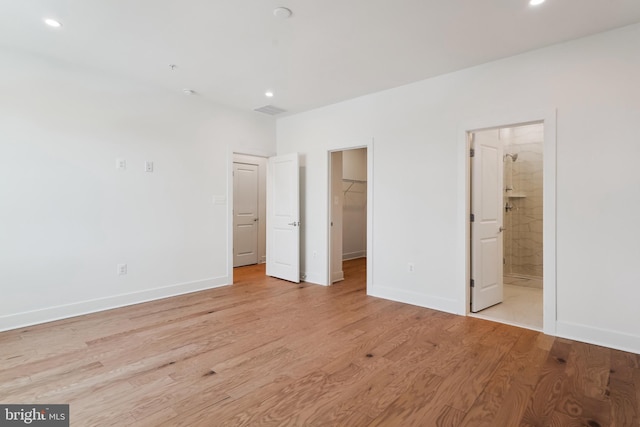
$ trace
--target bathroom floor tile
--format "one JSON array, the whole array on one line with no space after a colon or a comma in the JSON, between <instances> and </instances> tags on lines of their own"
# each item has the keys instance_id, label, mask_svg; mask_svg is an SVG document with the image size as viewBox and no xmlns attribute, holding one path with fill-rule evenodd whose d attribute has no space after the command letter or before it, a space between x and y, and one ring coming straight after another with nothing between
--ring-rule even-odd
<instances>
[{"instance_id":1,"label":"bathroom floor tile","mask_svg":"<svg viewBox=\"0 0 640 427\"><path fill-rule=\"evenodd\" d=\"M543 290L538 288L510 285L504 284L504 298L503 302L476 313L470 313L471 316L536 330L541 331L543 326Z\"/></svg>"}]
</instances>

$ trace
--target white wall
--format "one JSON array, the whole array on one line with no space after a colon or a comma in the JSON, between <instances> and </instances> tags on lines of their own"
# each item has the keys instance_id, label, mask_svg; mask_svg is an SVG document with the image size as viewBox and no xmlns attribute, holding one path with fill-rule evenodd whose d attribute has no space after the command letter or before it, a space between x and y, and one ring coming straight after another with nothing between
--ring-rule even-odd
<instances>
[{"instance_id":1,"label":"white wall","mask_svg":"<svg viewBox=\"0 0 640 427\"><path fill-rule=\"evenodd\" d=\"M0 245L0 330L230 283L227 204L213 204L213 195L229 197L229 152L275 151L275 125L272 118L251 112L239 112L208 104L197 96L189 97L108 75L10 51L1 51L0 84ZM116 276L117 263L128 263L128 275ZM144 160L154 161L154 173L143 173ZM126 171L115 170L116 157L127 161Z\"/></svg>"},{"instance_id":2,"label":"white wall","mask_svg":"<svg viewBox=\"0 0 640 427\"><path fill-rule=\"evenodd\" d=\"M464 284L460 283L461 254L459 242L464 242L465 224L459 221L465 200L458 195L465 176L460 159L460 135L466 124L487 117L509 116L514 112L557 109L557 335L640 352L637 303L640 299L636 264L640 256L640 228L637 224L637 213L640 209L640 168L636 167L640 149L637 137L640 115L640 24L555 46L277 120L278 153L301 151L306 173L305 187L303 264L308 277L317 277L327 266L327 150L373 143L373 170L369 184L373 186L373 222L372 279L368 285L368 293L450 312L458 312L464 299ZM407 262L415 263L415 272L408 273Z\"/></svg>"}]
</instances>

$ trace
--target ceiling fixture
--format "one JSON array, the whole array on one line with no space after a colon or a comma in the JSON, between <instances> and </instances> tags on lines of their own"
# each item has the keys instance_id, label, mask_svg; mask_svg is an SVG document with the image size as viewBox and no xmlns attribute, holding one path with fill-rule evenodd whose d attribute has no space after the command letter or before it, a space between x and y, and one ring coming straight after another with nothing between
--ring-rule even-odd
<instances>
[{"instance_id":1,"label":"ceiling fixture","mask_svg":"<svg viewBox=\"0 0 640 427\"><path fill-rule=\"evenodd\" d=\"M271 91L267 91L266 93L265 91L265 96L269 98L273 97L274 95L275 94Z\"/></svg>"},{"instance_id":2,"label":"ceiling fixture","mask_svg":"<svg viewBox=\"0 0 640 427\"><path fill-rule=\"evenodd\" d=\"M184 88L186 89L183 89L183 93L188 96L193 95L197 94L196 93L194 90L188 89Z\"/></svg>"},{"instance_id":3,"label":"ceiling fixture","mask_svg":"<svg viewBox=\"0 0 640 427\"><path fill-rule=\"evenodd\" d=\"M275 115L280 114L286 112L286 110L280 108L273 105L267 105L262 107L254 109L254 111L259 112L270 115Z\"/></svg>"},{"instance_id":4,"label":"ceiling fixture","mask_svg":"<svg viewBox=\"0 0 640 427\"><path fill-rule=\"evenodd\" d=\"M530 0L529 5L534 6L540 5L540 4L544 3L545 0Z\"/></svg>"},{"instance_id":5,"label":"ceiling fixture","mask_svg":"<svg viewBox=\"0 0 640 427\"><path fill-rule=\"evenodd\" d=\"M171 71L175 71L177 67L177 65L175 64L169 64L169 66L171 70Z\"/></svg>"},{"instance_id":6,"label":"ceiling fixture","mask_svg":"<svg viewBox=\"0 0 640 427\"><path fill-rule=\"evenodd\" d=\"M62 25L59 21L49 18L45 18L44 21L47 25L52 27L57 28L61 27Z\"/></svg>"},{"instance_id":7,"label":"ceiling fixture","mask_svg":"<svg viewBox=\"0 0 640 427\"><path fill-rule=\"evenodd\" d=\"M289 9L285 7L278 7L274 9L273 13L275 17L282 19L287 19L291 17L293 12Z\"/></svg>"}]
</instances>

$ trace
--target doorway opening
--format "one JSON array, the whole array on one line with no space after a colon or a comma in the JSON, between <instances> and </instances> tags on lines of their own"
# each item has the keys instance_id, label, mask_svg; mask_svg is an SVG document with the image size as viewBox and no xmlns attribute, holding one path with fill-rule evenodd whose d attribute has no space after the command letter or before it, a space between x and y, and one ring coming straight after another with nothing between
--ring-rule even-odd
<instances>
[{"instance_id":1,"label":"doorway opening","mask_svg":"<svg viewBox=\"0 0 640 427\"><path fill-rule=\"evenodd\" d=\"M472 316L537 330L543 330L545 292L543 258L545 243L543 210L545 197L544 176L544 157L545 125L541 122L468 132L469 149L470 229L469 259L470 263L470 311Z\"/></svg>"},{"instance_id":2,"label":"doorway opening","mask_svg":"<svg viewBox=\"0 0 640 427\"><path fill-rule=\"evenodd\" d=\"M266 177L267 159L263 157L233 153L233 198L232 214L233 218L233 267L236 268L266 263Z\"/></svg>"},{"instance_id":3,"label":"doorway opening","mask_svg":"<svg viewBox=\"0 0 640 427\"><path fill-rule=\"evenodd\" d=\"M329 152L329 261L328 284L330 285L355 276L366 283L367 276L366 267L367 262L368 232L367 220L368 214L367 208L368 202L368 152L366 147Z\"/></svg>"}]
</instances>

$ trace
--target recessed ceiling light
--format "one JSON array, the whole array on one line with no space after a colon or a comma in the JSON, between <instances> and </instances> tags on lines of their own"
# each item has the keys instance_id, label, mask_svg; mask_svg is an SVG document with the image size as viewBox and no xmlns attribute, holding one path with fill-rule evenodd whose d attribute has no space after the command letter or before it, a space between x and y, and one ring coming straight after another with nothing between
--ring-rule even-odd
<instances>
[{"instance_id":1,"label":"recessed ceiling light","mask_svg":"<svg viewBox=\"0 0 640 427\"><path fill-rule=\"evenodd\" d=\"M265 91L265 96L269 98L273 97L274 95L275 94L271 91L267 91L266 93Z\"/></svg>"},{"instance_id":2,"label":"recessed ceiling light","mask_svg":"<svg viewBox=\"0 0 640 427\"><path fill-rule=\"evenodd\" d=\"M274 16L278 18L285 19L290 18L292 15L292 11L289 9L285 7L276 7L273 12Z\"/></svg>"},{"instance_id":3,"label":"recessed ceiling light","mask_svg":"<svg viewBox=\"0 0 640 427\"><path fill-rule=\"evenodd\" d=\"M57 28L61 27L62 25L59 21L49 18L45 18L44 21L47 25L52 27Z\"/></svg>"},{"instance_id":4,"label":"recessed ceiling light","mask_svg":"<svg viewBox=\"0 0 640 427\"><path fill-rule=\"evenodd\" d=\"M530 0L529 4L532 6L536 6L541 4L544 3L545 0Z\"/></svg>"}]
</instances>

